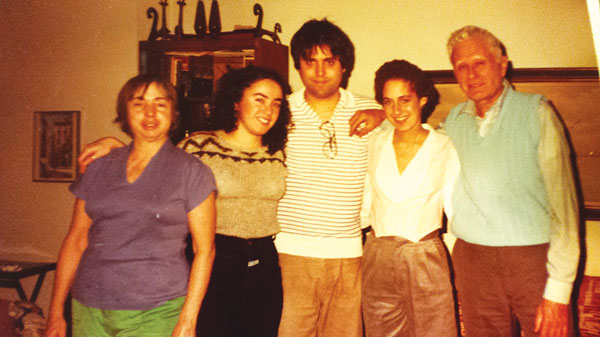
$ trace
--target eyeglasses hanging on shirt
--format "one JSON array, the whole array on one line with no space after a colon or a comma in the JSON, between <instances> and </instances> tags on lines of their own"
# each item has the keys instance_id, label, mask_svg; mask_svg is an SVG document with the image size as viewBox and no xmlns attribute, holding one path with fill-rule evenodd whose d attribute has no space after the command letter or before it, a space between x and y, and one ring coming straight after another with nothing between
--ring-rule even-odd
<instances>
[{"instance_id":1,"label":"eyeglasses hanging on shirt","mask_svg":"<svg viewBox=\"0 0 600 337\"><path fill-rule=\"evenodd\" d=\"M333 123L329 121L324 121L319 127L320 132L322 136L327 138L326 142L322 146L323 153L327 158L334 159L337 154L337 144L335 136L335 131Z\"/></svg>"}]
</instances>

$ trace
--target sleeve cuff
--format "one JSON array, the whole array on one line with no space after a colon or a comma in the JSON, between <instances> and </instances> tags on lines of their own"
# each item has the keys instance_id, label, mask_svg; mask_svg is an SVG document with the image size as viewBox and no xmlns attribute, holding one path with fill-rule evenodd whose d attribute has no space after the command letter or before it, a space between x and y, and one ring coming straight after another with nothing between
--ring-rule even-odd
<instances>
[{"instance_id":1,"label":"sleeve cuff","mask_svg":"<svg viewBox=\"0 0 600 337\"><path fill-rule=\"evenodd\" d=\"M554 302L565 304L569 304L572 288L572 283L563 282L549 278L546 284L543 297L548 300Z\"/></svg>"}]
</instances>

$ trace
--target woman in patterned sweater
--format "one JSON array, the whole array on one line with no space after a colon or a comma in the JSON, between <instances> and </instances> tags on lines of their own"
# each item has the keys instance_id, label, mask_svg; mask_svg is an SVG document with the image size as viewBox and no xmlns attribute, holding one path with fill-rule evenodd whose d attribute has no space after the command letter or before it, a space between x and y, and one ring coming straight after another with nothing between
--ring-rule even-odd
<instances>
[{"instance_id":1,"label":"woman in patterned sweater","mask_svg":"<svg viewBox=\"0 0 600 337\"><path fill-rule=\"evenodd\" d=\"M214 172L218 190L217 203L216 255L208 290L200 311L197 328L197 336L254 336L261 337L276 336L281 315L282 301L281 278L277 253L273 243L274 235L280 231L276 215L278 201L284 193L287 172L284 162L284 152L290 115L286 97L290 92L289 85L275 72L258 67L231 70L220 79L209 119L211 131L198 132L180 142L179 147L201 159Z\"/></svg>"}]
</instances>

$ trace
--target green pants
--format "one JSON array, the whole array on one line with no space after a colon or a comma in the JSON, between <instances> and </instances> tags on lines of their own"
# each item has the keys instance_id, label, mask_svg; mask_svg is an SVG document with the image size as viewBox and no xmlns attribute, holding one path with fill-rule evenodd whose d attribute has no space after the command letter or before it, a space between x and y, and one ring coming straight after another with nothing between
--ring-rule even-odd
<instances>
[{"instance_id":1,"label":"green pants","mask_svg":"<svg viewBox=\"0 0 600 337\"><path fill-rule=\"evenodd\" d=\"M180 297L166 302L160 306L149 310L105 310L88 307L73 299L72 301L73 333L73 337L170 337L179 318L185 297Z\"/></svg>"}]
</instances>

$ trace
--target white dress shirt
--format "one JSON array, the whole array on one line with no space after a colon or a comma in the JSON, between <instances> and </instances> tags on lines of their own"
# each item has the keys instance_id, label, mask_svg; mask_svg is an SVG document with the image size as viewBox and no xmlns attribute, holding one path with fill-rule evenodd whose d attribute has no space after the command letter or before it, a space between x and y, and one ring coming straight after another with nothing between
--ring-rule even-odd
<instances>
[{"instance_id":1,"label":"white dress shirt","mask_svg":"<svg viewBox=\"0 0 600 337\"><path fill-rule=\"evenodd\" d=\"M434 130L427 124L423 124L424 128L428 130L429 134L419 150L401 174L398 170L394 149L392 144L394 129L383 130L372 139L369 144L369 157L368 172L365 185L365 194L361 216L363 227L371 225L378 237L385 236L399 236L414 242L418 241L428 234L442 226L442 211L451 212L450 197L455 180L459 170L459 164L455 149L450 140L447 136Z\"/></svg>"}]
</instances>

